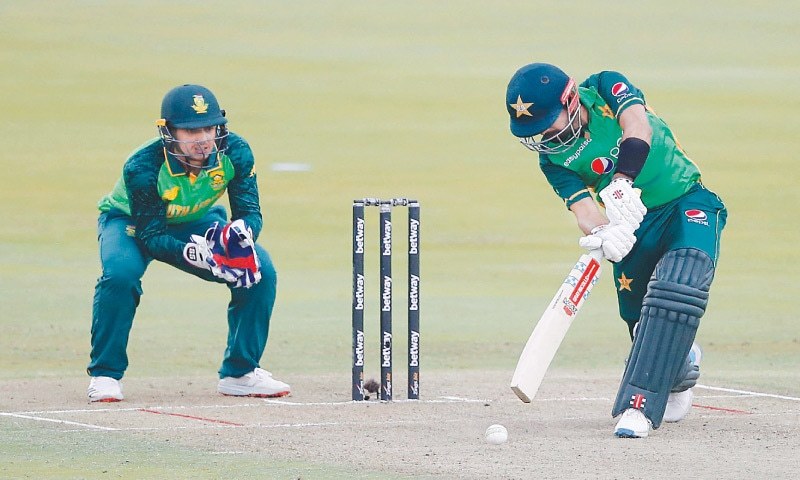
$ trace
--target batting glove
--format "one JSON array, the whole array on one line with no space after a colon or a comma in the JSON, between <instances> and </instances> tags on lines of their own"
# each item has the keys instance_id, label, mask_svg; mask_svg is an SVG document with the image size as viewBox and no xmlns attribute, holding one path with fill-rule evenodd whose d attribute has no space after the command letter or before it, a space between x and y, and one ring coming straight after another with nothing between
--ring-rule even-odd
<instances>
[{"instance_id":1,"label":"batting glove","mask_svg":"<svg viewBox=\"0 0 800 480\"><path fill-rule=\"evenodd\" d=\"M600 192L600 196L605 206L607 216L612 224L625 224L631 227L634 231L639 228L647 209L641 200L641 190L637 188L633 188L633 182L626 178L618 177L610 182L610 184Z\"/></svg>"},{"instance_id":2,"label":"batting glove","mask_svg":"<svg viewBox=\"0 0 800 480\"><path fill-rule=\"evenodd\" d=\"M206 270L211 271L214 276L223 280L228 283L236 283L241 276L241 272L224 264L224 257L214 253L206 237L202 237L198 235L191 235L190 242L186 244L183 250L183 256L187 263L195 267Z\"/></svg>"},{"instance_id":3,"label":"batting glove","mask_svg":"<svg viewBox=\"0 0 800 480\"><path fill-rule=\"evenodd\" d=\"M627 225L619 224L608 224L598 226L591 230L591 234L580 238L579 243L581 247L591 250L602 248L603 256L611 262L618 262L624 258L631 250L636 241L636 238L631 227Z\"/></svg>"}]
</instances>

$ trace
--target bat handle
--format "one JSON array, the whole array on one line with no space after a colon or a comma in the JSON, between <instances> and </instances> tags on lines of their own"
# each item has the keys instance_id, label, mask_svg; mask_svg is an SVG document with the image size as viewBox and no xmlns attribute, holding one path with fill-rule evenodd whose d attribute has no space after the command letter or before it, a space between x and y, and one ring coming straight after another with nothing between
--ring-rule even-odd
<instances>
[{"instance_id":1,"label":"bat handle","mask_svg":"<svg viewBox=\"0 0 800 480\"><path fill-rule=\"evenodd\" d=\"M603 258L602 248L596 248L598 249L593 249L588 252L588 254L598 261L598 262L602 260Z\"/></svg>"}]
</instances>

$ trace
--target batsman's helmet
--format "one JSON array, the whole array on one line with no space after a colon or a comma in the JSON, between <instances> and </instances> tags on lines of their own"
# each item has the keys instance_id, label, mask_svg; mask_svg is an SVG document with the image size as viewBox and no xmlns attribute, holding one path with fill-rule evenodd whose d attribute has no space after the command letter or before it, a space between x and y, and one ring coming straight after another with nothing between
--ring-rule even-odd
<instances>
[{"instance_id":1,"label":"batsman's helmet","mask_svg":"<svg viewBox=\"0 0 800 480\"><path fill-rule=\"evenodd\" d=\"M578 89L573 79L556 66L545 63L533 63L520 68L512 77L507 88L506 105L510 118L510 128L513 135L521 138L522 143L533 150L543 153L556 153L564 151L574 144L580 132L580 121L574 121L580 114ZM568 115L568 124L563 130L545 138L534 138L552 126L560 114L566 108Z\"/></svg>"},{"instance_id":2,"label":"batsman's helmet","mask_svg":"<svg viewBox=\"0 0 800 480\"><path fill-rule=\"evenodd\" d=\"M228 133L226 125L225 111L221 109L217 100L213 93L204 86L192 84L184 84L170 90L163 98L161 108L161 117L156 123L159 134L166 148L174 155L181 157L172 146L177 142L171 130L176 128L187 129L192 129L216 126L215 142L219 152L224 152L227 146L226 141Z\"/></svg>"}]
</instances>

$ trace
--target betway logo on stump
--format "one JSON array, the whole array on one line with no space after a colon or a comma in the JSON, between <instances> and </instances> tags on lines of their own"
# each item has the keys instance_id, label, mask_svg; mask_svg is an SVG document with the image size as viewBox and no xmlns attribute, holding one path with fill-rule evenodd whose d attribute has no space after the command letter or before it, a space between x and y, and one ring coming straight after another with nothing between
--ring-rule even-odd
<instances>
[{"instance_id":1,"label":"betway logo on stump","mask_svg":"<svg viewBox=\"0 0 800 480\"><path fill-rule=\"evenodd\" d=\"M388 221L384 223L384 229L382 240L383 249L381 254L384 256L391 256L392 252L392 224Z\"/></svg>"},{"instance_id":2,"label":"betway logo on stump","mask_svg":"<svg viewBox=\"0 0 800 480\"><path fill-rule=\"evenodd\" d=\"M382 306L382 311L387 312L391 311L392 305L392 278L389 276L384 276L383 281Z\"/></svg>"},{"instance_id":3,"label":"betway logo on stump","mask_svg":"<svg viewBox=\"0 0 800 480\"><path fill-rule=\"evenodd\" d=\"M382 360L381 367L392 367L392 346L392 334L388 332L383 332L382 353Z\"/></svg>"},{"instance_id":4,"label":"betway logo on stump","mask_svg":"<svg viewBox=\"0 0 800 480\"><path fill-rule=\"evenodd\" d=\"M409 310L414 311L419 311L419 276L411 275L409 285Z\"/></svg>"},{"instance_id":5,"label":"betway logo on stump","mask_svg":"<svg viewBox=\"0 0 800 480\"><path fill-rule=\"evenodd\" d=\"M411 219L409 227L410 228L409 235L409 254L418 254L418 239L419 221L415 219Z\"/></svg>"},{"instance_id":6,"label":"betway logo on stump","mask_svg":"<svg viewBox=\"0 0 800 480\"><path fill-rule=\"evenodd\" d=\"M365 280L364 275L358 273L356 279L355 302L355 310L364 310L364 292Z\"/></svg>"},{"instance_id":7,"label":"betway logo on stump","mask_svg":"<svg viewBox=\"0 0 800 480\"><path fill-rule=\"evenodd\" d=\"M356 366L364 366L364 335L363 331L357 330L356 333L355 363L353 364Z\"/></svg>"},{"instance_id":8,"label":"betway logo on stump","mask_svg":"<svg viewBox=\"0 0 800 480\"><path fill-rule=\"evenodd\" d=\"M411 333L409 348L409 354L410 358L409 362L409 366L419 366L419 332L413 331Z\"/></svg>"},{"instance_id":9,"label":"betway logo on stump","mask_svg":"<svg viewBox=\"0 0 800 480\"><path fill-rule=\"evenodd\" d=\"M365 223L364 219L358 218L357 220L356 227L355 246L354 253L364 253L364 243L365 227Z\"/></svg>"}]
</instances>

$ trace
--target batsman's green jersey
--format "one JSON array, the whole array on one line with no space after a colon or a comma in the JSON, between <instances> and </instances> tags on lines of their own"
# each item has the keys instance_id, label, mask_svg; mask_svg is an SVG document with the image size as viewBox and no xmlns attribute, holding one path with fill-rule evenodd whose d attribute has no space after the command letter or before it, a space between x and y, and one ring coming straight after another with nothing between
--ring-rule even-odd
<instances>
[{"instance_id":1,"label":"batsman's green jersey","mask_svg":"<svg viewBox=\"0 0 800 480\"><path fill-rule=\"evenodd\" d=\"M261 229L262 223L252 150L243 138L233 133L228 134L228 147L224 153L217 152L210 157L208 168L204 169L196 176L187 173L180 162L170 153L166 152L159 137L147 142L131 154L125 164L122 175L111 192L101 199L98 205L101 212L117 210L132 217L137 238L146 250L153 258L175 265L183 264L182 252L185 244L166 232L166 226L195 221L203 217L216 202L227 190L233 219L243 219L252 230L256 239Z\"/></svg>"},{"instance_id":2,"label":"batsman's green jersey","mask_svg":"<svg viewBox=\"0 0 800 480\"><path fill-rule=\"evenodd\" d=\"M648 119L653 131L650 150L643 169L634 182L634 186L642 190L642 202L649 208L660 206L685 194L700 178L700 171L681 148L669 127L645 105L644 95L618 72L605 71L591 76L579 86L580 101L588 110L588 123L583 136L573 147L560 154L540 154L540 167L557 194L563 199L568 207L577 201L603 189L611 181L616 169L622 132L616 117L630 106L640 104L646 107Z\"/></svg>"},{"instance_id":3,"label":"batsman's green jersey","mask_svg":"<svg viewBox=\"0 0 800 480\"><path fill-rule=\"evenodd\" d=\"M634 181L634 186L641 189L641 198L648 211L636 233L637 241L630 253L613 267L621 317L628 323L630 332L638 320L650 277L657 263L667 251L685 248L704 250L715 264L719 254L720 233L726 222L727 212L720 198L700 184L700 171L680 147L669 127L646 105L643 93L618 72L605 71L591 76L579 86L580 101L588 112L588 124L582 138L567 151L557 154L540 154L539 160L540 168L555 191L564 201L567 207L602 190L609 184L616 170L622 131L617 118L625 109L633 105L644 105L652 130L651 147L643 168Z\"/></svg>"}]
</instances>

